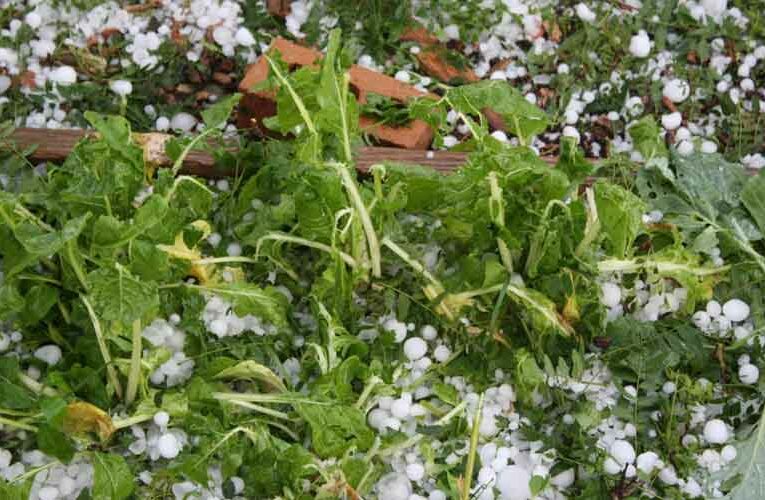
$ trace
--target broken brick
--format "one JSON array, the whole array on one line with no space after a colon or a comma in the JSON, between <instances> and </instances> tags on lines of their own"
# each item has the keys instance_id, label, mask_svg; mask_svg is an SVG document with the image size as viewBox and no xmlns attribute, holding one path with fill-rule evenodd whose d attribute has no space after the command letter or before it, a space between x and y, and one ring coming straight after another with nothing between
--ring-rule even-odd
<instances>
[{"instance_id":1,"label":"broken brick","mask_svg":"<svg viewBox=\"0 0 765 500\"><path fill-rule=\"evenodd\" d=\"M439 39L425 28L421 26L410 27L405 30L399 38L400 41L408 42L415 42L421 45L426 46L436 45L440 43Z\"/></svg>"},{"instance_id":2,"label":"broken brick","mask_svg":"<svg viewBox=\"0 0 765 500\"><path fill-rule=\"evenodd\" d=\"M416 55L416 56L423 71L430 76L434 77L445 83L456 82L465 82L470 83L477 82L479 79L472 69L468 68L463 69L459 69L446 61L438 49L432 48L426 48Z\"/></svg>"},{"instance_id":3,"label":"broken brick","mask_svg":"<svg viewBox=\"0 0 765 500\"><path fill-rule=\"evenodd\" d=\"M266 57L261 57L257 62L249 67L239 87L245 95L240 103L241 110L238 125L242 127L254 127L262 133L272 133L263 126L263 119L276 113L276 105L273 100L273 91L252 91L253 87L267 79L269 72L269 65ZM411 99L425 96L437 98L434 94L426 93L386 75L355 65L349 69L350 83L360 103L365 103L368 93L375 93L403 103ZM362 130L369 133L383 143L404 148L426 149L432 141L433 132L425 122L415 120L403 127L395 127L375 123L371 118L361 117L360 124ZM269 53L278 52L285 63L292 67L314 65L322 56L321 52L291 42L282 38L277 38L270 47Z\"/></svg>"},{"instance_id":4,"label":"broken brick","mask_svg":"<svg viewBox=\"0 0 765 500\"><path fill-rule=\"evenodd\" d=\"M270 15L283 18L289 15L291 11L291 0L267 0L266 5L267 11Z\"/></svg>"},{"instance_id":5,"label":"broken brick","mask_svg":"<svg viewBox=\"0 0 765 500\"><path fill-rule=\"evenodd\" d=\"M455 82L473 83L480 80L470 67L462 69L450 64L446 58L446 51L450 49L443 45L436 36L421 26L407 28L399 38L400 41L416 42L422 47L416 57L422 70L428 75L446 83Z\"/></svg>"}]
</instances>

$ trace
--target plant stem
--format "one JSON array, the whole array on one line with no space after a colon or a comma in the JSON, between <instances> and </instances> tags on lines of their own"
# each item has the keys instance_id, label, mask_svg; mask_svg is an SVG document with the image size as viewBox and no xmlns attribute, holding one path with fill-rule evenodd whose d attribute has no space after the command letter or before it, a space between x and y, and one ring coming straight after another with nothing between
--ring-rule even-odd
<instances>
[{"instance_id":1,"label":"plant stem","mask_svg":"<svg viewBox=\"0 0 765 500\"><path fill-rule=\"evenodd\" d=\"M80 295L81 300L86 308L90 317L94 330L99 348L105 364L107 372L107 377L114 388L116 394L121 400L123 394L121 384L119 380L117 372L113 364L101 327L100 323L91 304L84 295Z\"/></svg>"},{"instance_id":2,"label":"plant stem","mask_svg":"<svg viewBox=\"0 0 765 500\"><path fill-rule=\"evenodd\" d=\"M333 248L325 244L299 237L277 232L273 232L265 235L258 239L256 246L256 255L255 259L257 260L260 250L261 245L263 241L272 240L293 243L305 246L331 254L337 254L345 263L354 268L357 267L357 263L353 257L339 250Z\"/></svg>"},{"instance_id":3,"label":"plant stem","mask_svg":"<svg viewBox=\"0 0 765 500\"><path fill-rule=\"evenodd\" d=\"M357 184L351 175L350 170L346 165L340 164L334 164L340 174L343 183L354 207L359 216L367 241L372 267L372 273L375 278L381 277L381 262L380 245L371 218L358 190Z\"/></svg>"},{"instance_id":4,"label":"plant stem","mask_svg":"<svg viewBox=\"0 0 765 500\"><path fill-rule=\"evenodd\" d=\"M281 84L286 88L306 125L312 135L318 135L316 128L301 98L299 97L294 89L271 58L266 55L265 57L272 71Z\"/></svg>"},{"instance_id":5,"label":"plant stem","mask_svg":"<svg viewBox=\"0 0 765 500\"><path fill-rule=\"evenodd\" d=\"M482 411L484 400L484 393L481 393L479 398L478 405L474 418L470 442L470 446L463 485L462 500L469 500L475 462L479 437L479 432L482 415Z\"/></svg>"},{"instance_id":6,"label":"plant stem","mask_svg":"<svg viewBox=\"0 0 765 500\"><path fill-rule=\"evenodd\" d=\"M37 431L36 427L28 424L0 416L0 424L5 425L16 428L33 432Z\"/></svg>"},{"instance_id":7,"label":"plant stem","mask_svg":"<svg viewBox=\"0 0 765 500\"><path fill-rule=\"evenodd\" d=\"M133 321L132 330L132 348L131 359L125 402L128 406L132 404L135 399L141 375L142 341L142 332L140 319Z\"/></svg>"}]
</instances>

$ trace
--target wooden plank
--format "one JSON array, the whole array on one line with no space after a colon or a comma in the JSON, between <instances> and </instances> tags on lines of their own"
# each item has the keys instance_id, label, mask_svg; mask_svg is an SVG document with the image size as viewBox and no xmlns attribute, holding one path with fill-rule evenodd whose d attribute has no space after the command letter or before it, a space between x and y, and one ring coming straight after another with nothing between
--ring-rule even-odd
<instances>
[{"instance_id":1,"label":"wooden plank","mask_svg":"<svg viewBox=\"0 0 765 500\"><path fill-rule=\"evenodd\" d=\"M85 130L59 129L19 128L14 130L9 139L14 143L17 149L22 150L35 146L34 150L29 157L32 161L41 162L48 161L59 162L64 160L80 140L94 132ZM193 150L186 157L182 169L184 173L206 177L221 177L227 174L215 168L215 158L210 154L203 151ZM141 144L145 144L144 150L146 159L161 166L170 166L171 161L164 153L164 142L173 136L168 134L152 133L148 134L134 134L136 141Z\"/></svg>"}]
</instances>

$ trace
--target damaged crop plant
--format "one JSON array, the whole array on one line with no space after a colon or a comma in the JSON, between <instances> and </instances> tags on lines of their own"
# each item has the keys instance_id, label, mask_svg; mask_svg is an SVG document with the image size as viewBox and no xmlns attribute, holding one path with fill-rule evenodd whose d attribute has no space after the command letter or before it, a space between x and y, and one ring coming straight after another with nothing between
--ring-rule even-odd
<instances>
[{"instance_id":1,"label":"damaged crop plant","mask_svg":"<svg viewBox=\"0 0 765 500\"><path fill-rule=\"evenodd\" d=\"M466 164L447 176L432 169L384 163L358 176L355 153L365 138L348 70L352 61L339 30L331 30L322 63L293 70L276 55L268 56L269 76L259 89L274 92L277 111L263 123L283 138L228 146L225 129L241 95L226 96L201 112L202 130L169 141L170 169L148 164L126 117L87 111L82 115L98 135L81 141L64 162L36 169L19 149L2 152L0 204L0 499L236 498L241 499L488 499L758 498L765 462L765 427L759 369L764 351L762 286L765 281L765 179L716 152L683 154L665 144L658 121L649 115L629 125L628 135L645 164L626 176L617 162L590 163L571 133L560 140L557 164L550 167L532 146L554 119L507 82L493 79L443 89L436 99L422 98L408 104L408 118L426 121L442 145L457 119L466 129ZM233 177L215 182L181 172L185 157L206 149ZM507 126L500 140L482 110L491 107ZM645 52L642 38L633 52Z\"/></svg>"}]
</instances>

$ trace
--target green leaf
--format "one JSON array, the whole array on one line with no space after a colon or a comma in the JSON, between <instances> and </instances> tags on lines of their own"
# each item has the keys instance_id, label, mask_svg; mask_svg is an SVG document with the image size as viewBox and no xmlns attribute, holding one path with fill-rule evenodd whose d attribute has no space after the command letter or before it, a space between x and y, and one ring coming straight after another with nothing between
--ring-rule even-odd
<instances>
[{"instance_id":1,"label":"green leaf","mask_svg":"<svg viewBox=\"0 0 765 500\"><path fill-rule=\"evenodd\" d=\"M358 408L334 404L330 405L314 404L297 404L296 409L301 416L308 424L311 430L312 446L317 455L323 458L338 457L351 447L354 446L361 451L367 450L373 444L375 433L367 426L365 416Z\"/></svg>"},{"instance_id":2,"label":"green leaf","mask_svg":"<svg viewBox=\"0 0 765 500\"><path fill-rule=\"evenodd\" d=\"M128 497L132 494L134 487L134 475L128 466L123 457L113 454L96 452L92 454L92 459L94 470L94 480L92 490L92 496L93 500L122 500Z\"/></svg>"},{"instance_id":3,"label":"green leaf","mask_svg":"<svg viewBox=\"0 0 765 500\"><path fill-rule=\"evenodd\" d=\"M263 321L281 327L287 327L287 312L289 305L287 298L280 292L272 287L262 288L255 285L240 283L207 285L198 288L216 294L231 302L237 315L242 316L250 314L259 318Z\"/></svg>"},{"instance_id":4,"label":"green leaf","mask_svg":"<svg viewBox=\"0 0 765 500\"><path fill-rule=\"evenodd\" d=\"M668 151L661 134L661 129L652 116L648 115L643 118L629 127L628 132L634 143L636 148L641 154L646 162L650 162L653 158L664 158L668 157Z\"/></svg>"},{"instance_id":5,"label":"green leaf","mask_svg":"<svg viewBox=\"0 0 765 500\"><path fill-rule=\"evenodd\" d=\"M38 225L28 222L23 222L14 227L14 234L16 238L26 251L33 255L45 257L51 256L63 248L66 243L78 237L83 230L89 218L87 214L67 221L61 230L55 231L49 231L39 227Z\"/></svg>"},{"instance_id":6,"label":"green leaf","mask_svg":"<svg viewBox=\"0 0 765 500\"><path fill-rule=\"evenodd\" d=\"M168 209L167 202L163 196L153 195L135 212L133 223L125 223L112 216L101 216L96 220L93 230L93 242L96 246L109 248L120 247L162 221Z\"/></svg>"},{"instance_id":7,"label":"green leaf","mask_svg":"<svg viewBox=\"0 0 765 500\"><path fill-rule=\"evenodd\" d=\"M563 136L560 142L560 155L556 167L565 173L569 178L573 184L577 185L595 172L595 166L586 160L583 151L578 145L577 141L574 138Z\"/></svg>"},{"instance_id":8,"label":"green leaf","mask_svg":"<svg viewBox=\"0 0 765 500\"><path fill-rule=\"evenodd\" d=\"M740 194L741 200L744 205L756 223L761 233L765 235L765 172L762 172L755 177L750 178L746 183Z\"/></svg>"},{"instance_id":9,"label":"green leaf","mask_svg":"<svg viewBox=\"0 0 765 500\"><path fill-rule=\"evenodd\" d=\"M202 118L206 128L218 128L224 126L236 106L242 97L242 94L236 93L225 98L221 99L213 105L201 112Z\"/></svg>"},{"instance_id":10,"label":"green leaf","mask_svg":"<svg viewBox=\"0 0 765 500\"><path fill-rule=\"evenodd\" d=\"M732 481L738 482L725 498L731 500L752 500L765 498L765 456L765 413L764 411L756 426L752 429L748 438L736 444L737 455L734 461L720 473L714 476L713 479L725 479L725 483Z\"/></svg>"},{"instance_id":11,"label":"green leaf","mask_svg":"<svg viewBox=\"0 0 765 500\"><path fill-rule=\"evenodd\" d=\"M46 454L57 458L65 463L69 462L73 457L76 451L72 442L62 431L50 424L46 423L39 426L37 433L37 447Z\"/></svg>"},{"instance_id":12,"label":"green leaf","mask_svg":"<svg viewBox=\"0 0 765 500\"><path fill-rule=\"evenodd\" d=\"M546 130L549 122L546 114L540 108L526 100L522 93L505 81L495 80L484 80L478 83L451 88L447 93L447 97L457 110L470 115L479 115L483 109L489 108L501 115L508 131L525 140Z\"/></svg>"},{"instance_id":13,"label":"green leaf","mask_svg":"<svg viewBox=\"0 0 765 500\"><path fill-rule=\"evenodd\" d=\"M14 314L23 310L25 306L25 301L17 288L16 283L15 283L8 280L0 285L0 319L8 319Z\"/></svg>"},{"instance_id":14,"label":"green leaf","mask_svg":"<svg viewBox=\"0 0 765 500\"><path fill-rule=\"evenodd\" d=\"M26 324L31 325L35 324L44 318L59 299L59 292L57 288L46 284L38 284L31 287L25 294L24 307L20 315L21 320Z\"/></svg>"},{"instance_id":15,"label":"green leaf","mask_svg":"<svg viewBox=\"0 0 765 500\"><path fill-rule=\"evenodd\" d=\"M93 305L100 319L108 321L118 321L127 325L151 311L158 309L159 304L158 291L155 283L142 281L133 276L128 270L121 266L117 265L115 267L103 268L90 273L87 278Z\"/></svg>"},{"instance_id":16,"label":"green leaf","mask_svg":"<svg viewBox=\"0 0 765 500\"><path fill-rule=\"evenodd\" d=\"M0 407L15 410L23 410L31 408L35 406L36 402L34 395L20 383L18 375L21 371L18 360L10 357L2 357L0 360Z\"/></svg>"},{"instance_id":17,"label":"green leaf","mask_svg":"<svg viewBox=\"0 0 765 500\"><path fill-rule=\"evenodd\" d=\"M130 124L125 117L112 115L106 116L92 111L85 111L84 116L99 133L102 140L106 142L110 149L116 152L124 159L128 162L130 166L136 169L143 169L143 149L132 142Z\"/></svg>"},{"instance_id":18,"label":"green leaf","mask_svg":"<svg viewBox=\"0 0 765 500\"><path fill-rule=\"evenodd\" d=\"M646 209L644 202L632 193L616 185L599 181L595 186L595 197L598 214L602 229L608 238L608 249L611 255L622 257L627 256L635 239L642 229L642 216Z\"/></svg>"}]
</instances>

